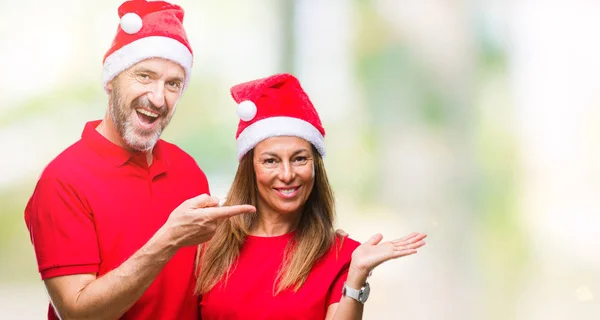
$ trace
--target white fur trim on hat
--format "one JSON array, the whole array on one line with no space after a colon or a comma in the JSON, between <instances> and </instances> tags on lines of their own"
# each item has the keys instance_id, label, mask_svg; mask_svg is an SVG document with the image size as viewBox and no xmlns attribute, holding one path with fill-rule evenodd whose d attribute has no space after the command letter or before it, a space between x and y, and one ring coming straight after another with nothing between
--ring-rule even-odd
<instances>
[{"instance_id":1,"label":"white fur trim on hat","mask_svg":"<svg viewBox=\"0 0 600 320\"><path fill-rule=\"evenodd\" d=\"M151 58L161 58L173 61L182 66L185 72L184 89L188 85L190 77L193 60L192 54L186 46L180 42L172 38L160 36L151 36L142 38L132 42L115 51L105 59L102 72L102 78L103 86L106 91L106 85L116 76L126 69L139 62Z\"/></svg>"},{"instance_id":2,"label":"white fur trim on hat","mask_svg":"<svg viewBox=\"0 0 600 320\"><path fill-rule=\"evenodd\" d=\"M246 127L239 135L237 139L238 161L251 149L255 147L261 141L271 137L280 136L294 136L302 138L313 144L323 158L325 154L324 136L313 125L306 121L297 118L289 117L272 117L260 120Z\"/></svg>"}]
</instances>

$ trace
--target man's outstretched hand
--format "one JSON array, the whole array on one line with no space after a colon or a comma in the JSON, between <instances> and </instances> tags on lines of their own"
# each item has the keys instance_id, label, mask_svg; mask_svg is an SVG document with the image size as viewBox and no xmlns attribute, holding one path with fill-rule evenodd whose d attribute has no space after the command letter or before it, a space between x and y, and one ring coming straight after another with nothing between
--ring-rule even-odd
<instances>
[{"instance_id":1,"label":"man's outstretched hand","mask_svg":"<svg viewBox=\"0 0 600 320\"><path fill-rule=\"evenodd\" d=\"M238 215L256 212L256 207L249 205L218 206L220 199L203 194L196 197L186 200L172 212L162 229L169 234L169 238L177 248L196 245L210 240L213 237L219 221Z\"/></svg>"}]
</instances>

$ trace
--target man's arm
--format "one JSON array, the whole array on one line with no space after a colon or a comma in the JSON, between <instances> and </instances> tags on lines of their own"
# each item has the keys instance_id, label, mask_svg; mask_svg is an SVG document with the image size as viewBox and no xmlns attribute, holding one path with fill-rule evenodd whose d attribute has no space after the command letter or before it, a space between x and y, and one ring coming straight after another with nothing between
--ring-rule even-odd
<instances>
[{"instance_id":1,"label":"man's arm","mask_svg":"<svg viewBox=\"0 0 600 320\"><path fill-rule=\"evenodd\" d=\"M146 244L120 266L99 278L92 274L80 274L56 277L45 280L45 284L55 309L62 319L116 319L123 315L143 294L158 275L165 265L177 250L166 238L164 232L157 232Z\"/></svg>"},{"instance_id":2,"label":"man's arm","mask_svg":"<svg viewBox=\"0 0 600 320\"><path fill-rule=\"evenodd\" d=\"M81 274L56 277L45 280L45 284L56 311L62 319L116 319L122 316L143 294L158 275L165 265L181 247L197 245L210 239L213 235L218 221L236 215L255 211L254 207L247 205L224 207L215 207L219 200L206 195L202 195L186 201L176 209L172 213L167 221L148 242L120 266L99 278L91 274Z\"/></svg>"}]
</instances>

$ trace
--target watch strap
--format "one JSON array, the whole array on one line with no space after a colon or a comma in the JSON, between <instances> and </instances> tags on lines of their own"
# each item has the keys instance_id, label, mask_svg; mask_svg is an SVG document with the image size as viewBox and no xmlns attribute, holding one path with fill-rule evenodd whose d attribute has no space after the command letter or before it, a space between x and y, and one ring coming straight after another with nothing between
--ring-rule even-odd
<instances>
[{"instance_id":1,"label":"watch strap","mask_svg":"<svg viewBox=\"0 0 600 320\"><path fill-rule=\"evenodd\" d=\"M360 303L364 304L368 298L370 291L370 287L368 283L368 281L362 288L358 289L355 289L351 287L349 287L344 281L344 285L342 290L342 294L343 296L347 296L359 302Z\"/></svg>"},{"instance_id":2,"label":"watch strap","mask_svg":"<svg viewBox=\"0 0 600 320\"><path fill-rule=\"evenodd\" d=\"M342 292L344 296L347 296L355 300L360 302L359 297L360 291L362 290L358 289L356 289L349 287L345 282L344 285Z\"/></svg>"}]
</instances>

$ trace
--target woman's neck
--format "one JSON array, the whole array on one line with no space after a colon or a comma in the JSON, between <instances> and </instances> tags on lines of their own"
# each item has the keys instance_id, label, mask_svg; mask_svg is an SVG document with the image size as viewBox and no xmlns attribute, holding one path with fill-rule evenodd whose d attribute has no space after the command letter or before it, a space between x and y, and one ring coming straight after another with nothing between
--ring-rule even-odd
<instances>
[{"instance_id":1,"label":"woman's neck","mask_svg":"<svg viewBox=\"0 0 600 320\"><path fill-rule=\"evenodd\" d=\"M262 213L258 209L258 218L253 225L250 232L251 235L258 236L268 237L279 236L294 231L297 227L300 221L301 213L295 214Z\"/></svg>"}]
</instances>

